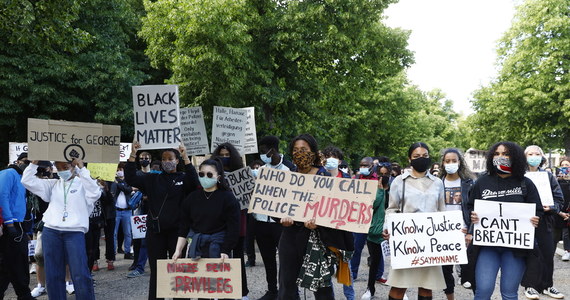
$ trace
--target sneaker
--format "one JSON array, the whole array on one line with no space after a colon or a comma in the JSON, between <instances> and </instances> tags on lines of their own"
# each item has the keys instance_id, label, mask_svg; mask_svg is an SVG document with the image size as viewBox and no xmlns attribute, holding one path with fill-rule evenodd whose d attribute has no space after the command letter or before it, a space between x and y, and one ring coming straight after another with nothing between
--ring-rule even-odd
<instances>
[{"instance_id":1,"label":"sneaker","mask_svg":"<svg viewBox=\"0 0 570 300\"><path fill-rule=\"evenodd\" d=\"M40 296L46 293L46 291L45 287L41 286L41 284L38 284L31 292L31 296L35 298Z\"/></svg>"},{"instance_id":2,"label":"sneaker","mask_svg":"<svg viewBox=\"0 0 570 300\"><path fill-rule=\"evenodd\" d=\"M570 259L570 251L565 251L564 255L563 253L561 260L562 258L562 261L569 261Z\"/></svg>"},{"instance_id":3,"label":"sneaker","mask_svg":"<svg viewBox=\"0 0 570 300\"><path fill-rule=\"evenodd\" d=\"M133 256L133 254L129 253L125 253L124 255L124 259L128 259L130 260L134 259Z\"/></svg>"},{"instance_id":4,"label":"sneaker","mask_svg":"<svg viewBox=\"0 0 570 300\"><path fill-rule=\"evenodd\" d=\"M466 289L471 289L472 285L469 281L467 281L463 283L462 286Z\"/></svg>"},{"instance_id":5,"label":"sneaker","mask_svg":"<svg viewBox=\"0 0 570 300\"><path fill-rule=\"evenodd\" d=\"M383 285L386 285L387 279L388 278L382 277L381 278L376 280L376 282L377 282Z\"/></svg>"},{"instance_id":6,"label":"sneaker","mask_svg":"<svg viewBox=\"0 0 570 300\"><path fill-rule=\"evenodd\" d=\"M524 293L527 298L530 299L540 299L539 293L533 288L531 287L527 287L529 288L526 288Z\"/></svg>"},{"instance_id":7,"label":"sneaker","mask_svg":"<svg viewBox=\"0 0 570 300\"><path fill-rule=\"evenodd\" d=\"M372 294L370 291L370 290L367 289L365 293L362 295L361 299L363 300L367 300L371 299L373 295Z\"/></svg>"},{"instance_id":8,"label":"sneaker","mask_svg":"<svg viewBox=\"0 0 570 300\"><path fill-rule=\"evenodd\" d=\"M243 295L242 300L249 300L248 296L244 296Z\"/></svg>"},{"instance_id":9,"label":"sneaker","mask_svg":"<svg viewBox=\"0 0 570 300\"><path fill-rule=\"evenodd\" d=\"M563 299L564 297L564 295L557 290L557 289L553 287L549 287L543 291L543 295L544 294L556 299Z\"/></svg>"},{"instance_id":10,"label":"sneaker","mask_svg":"<svg viewBox=\"0 0 570 300\"><path fill-rule=\"evenodd\" d=\"M115 269L113 262L114 261L107 261L108 267L107 265L107 270L110 271Z\"/></svg>"},{"instance_id":11,"label":"sneaker","mask_svg":"<svg viewBox=\"0 0 570 300\"><path fill-rule=\"evenodd\" d=\"M277 298L278 293L275 291L268 291L265 293L266 294L257 300L276 300Z\"/></svg>"},{"instance_id":12,"label":"sneaker","mask_svg":"<svg viewBox=\"0 0 570 300\"><path fill-rule=\"evenodd\" d=\"M407 295L408 294L404 294L404 296L402 300L409 300L409 299Z\"/></svg>"},{"instance_id":13,"label":"sneaker","mask_svg":"<svg viewBox=\"0 0 570 300\"><path fill-rule=\"evenodd\" d=\"M92 269L93 272L96 272L100 270L98 264L98 263L99 262L95 261L93 266Z\"/></svg>"},{"instance_id":14,"label":"sneaker","mask_svg":"<svg viewBox=\"0 0 570 300\"><path fill-rule=\"evenodd\" d=\"M135 270L132 271L127 274L127 278L134 278L139 277L144 275L144 272L142 272L142 273L135 269Z\"/></svg>"},{"instance_id":15,"label":"sneaker","mask_svg":"<svg viewBox=\"0 0 570 300\"><path fill-rule=\"evenodd\" d=\"M72 282L66 282L66 290L69 295L73 295L75 292L74 286Z\"/></svg>"},{"instance_id":16,"label":"sneaker","mask_svg":"<svg viewBox=\"0 0 570 300\"><path fill-rule=\"evenodd\" d=\"M33 263L32 264L29 271L30 274L36 274L36 265L37 264Z\"/></svg>"}]
</instances>

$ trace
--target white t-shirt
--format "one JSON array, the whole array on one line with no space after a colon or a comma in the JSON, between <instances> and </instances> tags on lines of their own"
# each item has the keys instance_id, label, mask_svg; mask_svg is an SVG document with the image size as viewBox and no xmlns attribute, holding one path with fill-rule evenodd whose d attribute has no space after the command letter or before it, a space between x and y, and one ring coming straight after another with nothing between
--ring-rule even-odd
<instances>
[{"instance_id":1,"label":"white t-shirt","mask_svg":"<svg viewBox=\"0 0 570 300\"><path fill-rule=\"evenodd\" d=\"M444 179L445 195L445 199L446 207L448 211L457 210L461 210L462 208L461 204L463 200L461 190L461 179L459 178L455 180L451 181Z\"/></svg>"},{"instance_id":2,"label":"white t-shirt","mask_svg":"<svg viewBox=\"0 0 570 300\"><path fill-rule=\"evenodd\" d=\"M120 191L120 192L117 198L116 207L119 208L123 209L127 208L127 204L126 197L124 193L125 192Z\"/></svg>"}]
</instances>

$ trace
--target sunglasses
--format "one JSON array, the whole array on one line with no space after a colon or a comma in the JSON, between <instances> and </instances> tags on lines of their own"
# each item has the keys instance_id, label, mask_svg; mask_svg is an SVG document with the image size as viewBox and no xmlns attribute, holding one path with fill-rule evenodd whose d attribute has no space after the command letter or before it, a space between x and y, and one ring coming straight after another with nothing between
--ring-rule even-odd
<instances>
[{"instance_id":1,"label":"sunglasses","mask_svg":"<svg viewBox=\"0 0 570 300\"><path fill-rule=\"evenodd\" d=\"M199 177L203 177L208 176L206 177L210 178L214 177L214 174L211 172L203 173L205 172L198 172Z\"/></svg>"}]
</instances>

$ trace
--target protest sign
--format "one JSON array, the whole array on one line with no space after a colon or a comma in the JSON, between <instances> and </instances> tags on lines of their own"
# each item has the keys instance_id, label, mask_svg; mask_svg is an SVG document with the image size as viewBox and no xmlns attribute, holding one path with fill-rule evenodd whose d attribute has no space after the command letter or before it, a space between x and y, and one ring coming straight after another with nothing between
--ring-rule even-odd
<instances>
[{"instance_id":1,"label":"protest sign","mask_svg":"<svg viewBox=\"0 0 570 300\"><path fill-rule=\"evenodd\" d=\"M221 258L211 259L204 258L199 260L183 259L179 259L175 262L172 260L157 260L157 298L185 298L234 299L241 298L242 292L241 264L240 259L225 259L222 264Z\"/></svg>"},{"instance_id":2,"label":"protest sign","mask_svg":"<svg viewBox=\"0 0 570 300\"><path fill-rule=\"evenodd\" d=\"M86 162L94 163L118 163L120 154L120 126L112 125L105 125L96 123L73 122L50 120L36 119L28 118L28 134L29 160L36 160L65 161L70 161L74 158L81 159Z\"/></svg>"},{"instance_id":3,"label":"protest sign","mask_svg":"<svg viewBox=\"0 0 570 300\"><path fill-rule=\"evenodd\" d=\"M247 110L227 107L214 106L213 122L212 127L212 139L211 152L213 152L218 145L227 142L231 143L239 152L240 154L244 154L245 136L245 130L247 122Z\"/></svg>"},{"instance_id":4,"label":"protest sign","mask_svg":"<svg viewBox=\"0 0 570 300\"><path fill-rule=\"evenodd\" d=\"M147 227L146 228L147 215L138 215L134 216L131 216L131 224L132 238L135 239L139 239L144 238L146 237L146 233Z\"/></svg>"},{"instance_id":5,"label":"protest sign","mask_svg":"<svg viewBox=\"0 0 570 300\"><path fill-rule=\"evenodd\" d=\"M15 163L19 155L24 152L28 152L28 144L26 143L9 142L9 164L11 164Z\"/></svg>"},{"instance_id":6,"label":"protest sign","mask_svg":"<svg viewBox=\"0 0 570 300\"><path fill-rule=\"evenodd\" d=\"M188 155L201 155L209 153L209 147L202 109L199 105L198 107L184 108L180 108L180 121L181 137L187 151Z\"/></svg>"},{"instance_id":7,"label":"protest sign","mask_svg":"<svg viewBox=\"0 0 570 300\"><path fill-rule=\"evenodd\" d=\"M244 167L246 168L239 169L226 175L226 179L234 195L240 204L240 209L242 210L248 208L251 197L255 184L255 178L252 173L250 167Z\"/></svg>"},{"instance_id":8,"label":"protest sign","mask_svg":"<svg viewBox=\"0 0 570 300\"><path fill-rule=\"evenodd\" d=\"M477 150L471 148L466 151L465 155L465 159L466 163L472 172L478 173L482 172L486 170L486 151L482 150Z\"/></svg>"},{"instance_id":9,"label":"protest sign","mask_svg":"<svg viewBox=\"0 0 570 300\"><path fill-rule=\"evenodd\" d=\"M243 154L251 154L258 153L258 149L256 132L255 115L255 107L247 107L249 108L244 108L247 112L247 120L245 132L245 141L244 150Z\"/></svg>"},{"instance_id":10,"label":"protest sign","mask_svg":"<svg viewBox=\"0 0 570 300\"><path fill-rule=\"evenodd\" d=\"M314 218L317 225L353 232L368 233L373 213L373 204L377 191L378 181L370 180L360 180L305 174L283 171L270 168L260 168L249 207L249 213L258 213L280 218L289 217L296 221L307 221Z\"/></svg>"},{"instance_id":11,"label":"protest sign","mask_svg":"<svg viewBox=\"0 0 570 300\"><path fill-rule=\"evenodd\" d=\"M536 172L526 172L525 176L533 181L539 193L540 198L542 205L547 206L553 206L554 204L552 189L550 184L550 180L548 172L543 172L540 171Z\"/></svg>"},{"instance_id":12,"label":"protest sign","mask_svg":"<svg viewBox=\"0 0 570 300\"><path fill-rule=\"evenodd\" d=\"M513 248L529 249L533 249L534 245L534 237L535 229L532 225L530 218L535 216L536 205L531 203L509 202L489 201L475 199L474 210L478 214L479 222L474 225L473 241L474 245L487 246L497 246Z\"/></svg>"},{"instance_id":13,"label":"protest sign","mask_svg":"<svg viewBox=\"0 0 570 300\"><path fill-rule=\"evenodd\" d=\"M88 163L87 165L87 169L90 170L91 177L95 179L101 179L107 181L114 181L116 177L116 175L118 164L114 163Z\"/></svg>"},{"instance_id":14,"label":"protest sign","mask_svg":"<svg viewBox=\"0 0 570 300\"><path fill-rule=\"evenodd\" d=\"M448 211L446 212L420 213L394 213L387 216L388 230L390 234L390 240L391 266L395 269L401 269L442 265L463 264L467 264L467 255L464 234L460 231L463 227L463 219L461 211Z\"/></svg>"},{"instance_id":15,"label":"protest sign","mask_svg":"<svg viewBox=\"0 0 570 300\"><path fill-rule=\"evenodd\" d=\"M34 256L35 254L37 244L37 240L29 240L28 245L28 256Z\"/></svg>"},{"instance_id":16,"label":"protest sign","mask_svg":"<svg viewBox=\"0 0 570 300\"><path fill-rule=\"evenodd\" d=\"M120 143L120 156L119 160L122 162L126 162L128 159L131 153L132 149L132 143Z\"/></svg>"},{"instance_id":17,"label":"protest sign","mask_svg":"<svg viewBox=\"0 0 570 300\"><path fill-rule=\"evenodd\" d=\"M179 108L179 94L177 85L149 85L145 86L132 86L133 98L133 107L135 126L135 138L141 145L141 149L151 149L178 148L181 142L180 135Z\"/></svg>"}]
</instances>

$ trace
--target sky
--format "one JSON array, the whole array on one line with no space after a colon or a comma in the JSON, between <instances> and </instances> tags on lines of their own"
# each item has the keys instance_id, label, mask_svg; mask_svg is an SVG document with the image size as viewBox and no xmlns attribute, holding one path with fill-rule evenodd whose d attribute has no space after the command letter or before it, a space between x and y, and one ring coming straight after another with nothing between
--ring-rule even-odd
<instances>
[{"instance_id":1,"label":"sky","mask_svg":"<svg viewBox=\"0 0 570 300\"><path fill-rule=\"evenodd\" d=\"M422 90L427 91L437 88L441 89L454 103L454 109L467 115L473 113L469 100L473 98L471 94L481 86L486 84L497 74L496 63L496 43L510 26L515 10L516 0L401 0L391 5L385 12L385 23L389 26L411 30L411 35L409 39L409 49L414 52L415 62L407 71L409 79Z\"/></svg>"}]
</instances>

